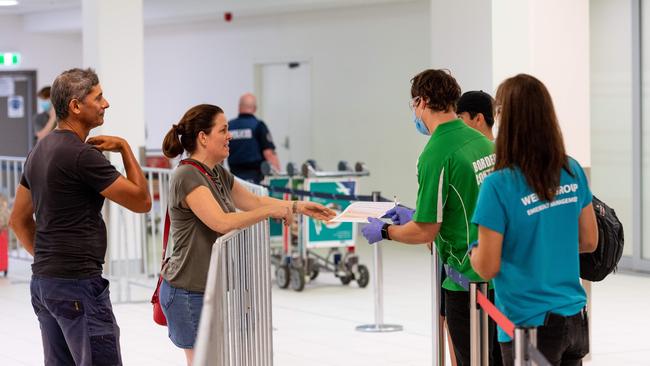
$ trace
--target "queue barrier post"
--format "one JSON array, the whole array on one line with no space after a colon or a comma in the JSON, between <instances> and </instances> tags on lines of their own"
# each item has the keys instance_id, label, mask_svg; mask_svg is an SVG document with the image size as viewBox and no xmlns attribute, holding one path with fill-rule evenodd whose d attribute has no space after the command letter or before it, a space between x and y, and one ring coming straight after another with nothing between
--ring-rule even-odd
<instances>
[{"instance_id":1,"label":"queue barrier post","mask_svg":"<svg viewBox=\"0 0 650 366\"><path fill-rule=\"evenodd\" d=\"M362 332L389 332L402 331L403 329L402 325L390 324L384 324L383 313L383 264L381 248L381 243L376 243L373 247L373 251L374 267L375 273L373 277L373 281L375 305L375 323L362 325L356 327L356 330ZM380 192L374 191L372 195L373 202L380 202Z\"/></svg>"},{"instance_id":2,"label":"queue barrier post","mask_svg":"<svg viewBox=\"0 0 650 366\"><path fill-rule=\"evenodd\" d=\"M432 357L432 366L445 366L446 359L445 356L445 330L444 325L441 320L440 312L441 306L441 273L444 269L440 260L434 243L432 243L431 250L432 287L431 291L432 301Z\"/></svg>"},{"instance_id":3,"label":"queue barrier post","mask_svg":"<svg viewBox=\"0 0 650 366\"><path fill-rule=\"evenodd\" d=\"M470 308L470 361L471 365L489 366L489 345L488 322L488 314L478 303L478 291L487 296L488 290L488 282L469 282Z\"/></svg>"},{"instance_id":4,"label":"queue barrier post","mask_svg":"<svg viewBox=\"0 0 650 366\"><path fill-rule=\"evenodd\" d=\"M515 329L513 342L514 354L514 366L526 366L537 365L537 363L533 361L529 350L531 346L536 348L537 342L537 329L533 327L516 327Z\"/></svg>"}]
</instances>

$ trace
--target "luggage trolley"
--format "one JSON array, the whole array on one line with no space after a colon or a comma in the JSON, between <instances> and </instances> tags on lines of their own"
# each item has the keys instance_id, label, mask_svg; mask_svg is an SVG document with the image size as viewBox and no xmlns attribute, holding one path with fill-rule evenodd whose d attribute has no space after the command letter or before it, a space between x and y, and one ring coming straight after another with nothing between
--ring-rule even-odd
<instances>
[{"instance_id":1,"label":"luggage trolley","mask_svg":"<svg viewBox=\"0 0 650 366\"><path fill-rule=\"evenodd\" d=\"M288 228L278 219L269 219L271 250L271 262L275 269L275 273L276 281L281 288L287 288L290 283L290 279L293 271L294 278L298 276L298 272L291 265L292 251L292 247L297 246L298 240L299 226L295 220L292 226ZM273 170L267 162L262 163L262 170L265 176L264 183L270 187L301 189L303 184L304 179L298 175L293 163L288 163L286 172L280 172ZM286 200L299 199L288 193L281 193L270 190L269 195L274 198Z\"/></svg>"},{"instance_id":2,"label":"luggage trolley","mask_svg":"<svg viewBox=\"0 0 650 366\"><path fill-rule=\"evenodd\" d=\"M275 280L280 288L290 287L296 291L303 291L306 282L316 279L321 272L329 272L339 279L344 286L355 280L362 289L369 284L369 269L364 265L359 263L359 258L355 252L355 243L357 231L356 223L337 223L327 224L311 218L299 216L296 221L296 225L288 230L280 222L271 222L272 256L272 263L275 268ZM266 167L265 172L275 174L267 176L267 184L272 187L303 189L308 191L346 195L354 195L358 190L358 177L370 175L363 163L357 163L353 171L345 161L339 162L337 172L324 172L319 169L315 161L309 160L302 166L301 175L297 175L294 164L288 163L286 172L279 174ZM338 212L344 210L350 203L349 201L310 197L312 201L318 202ZM289 195L271 192L273 197L288 199L300 199Z\"/></svg>"}]
</instances>

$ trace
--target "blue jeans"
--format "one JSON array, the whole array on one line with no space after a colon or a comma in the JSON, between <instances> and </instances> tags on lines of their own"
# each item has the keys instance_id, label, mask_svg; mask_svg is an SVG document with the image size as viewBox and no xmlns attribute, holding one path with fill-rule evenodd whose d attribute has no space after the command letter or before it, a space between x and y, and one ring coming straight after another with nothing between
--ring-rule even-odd
<instances>
[{"instance_id":1,"label":"blue jeans","mask_svg":"<svg viewBox=\"0 0 650 366\"><path fill-rule=\"evenodd\" d=\"M30 287L32 305L40 324L46 366L65 365L92 366L105 366L122 365L119 342L119 329L112 310L109 293L109 282L100 276L84 279L49 278L33 275Z\"/></svg>"},{"instance_id":2,"label":"blue jeans","mask_svg":"<svg viewBox=\"0 0 650 366\"><path fill-rule=\"evenodd\" d=\"M160 289L160 302L164 313L168 323L168 334L171 341L178 347L184 349L193 349L197 335L203 303L204 293L189 291L171 286L166 280L163 280Z\"/></svg>"}]
</instances>

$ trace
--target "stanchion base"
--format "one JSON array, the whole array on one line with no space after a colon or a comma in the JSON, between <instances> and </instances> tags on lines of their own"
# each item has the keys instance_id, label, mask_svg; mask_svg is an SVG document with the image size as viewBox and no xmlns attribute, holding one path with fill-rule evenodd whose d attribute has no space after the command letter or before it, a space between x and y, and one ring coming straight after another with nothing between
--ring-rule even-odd
<instances>
[{"instance_id":1,"label":"stanchion base","mask_svg":"<svg viewBox=\"0 0 650 366\"><path fill-rule=\"evenodd\" d=\"M378 333L383 332L395 332L403 330L403 326L399 325L389 324L369 324L365 325L360 325L355 328L357 331L364 332Z\"/></svg>"}]
</instances>

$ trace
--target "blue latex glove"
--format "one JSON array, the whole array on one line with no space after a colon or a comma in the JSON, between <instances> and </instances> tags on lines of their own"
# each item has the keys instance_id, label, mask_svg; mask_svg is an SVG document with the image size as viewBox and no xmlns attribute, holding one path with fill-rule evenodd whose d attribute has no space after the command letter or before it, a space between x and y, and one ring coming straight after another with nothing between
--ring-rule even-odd
<instances>
[{"instance_id":1,"label":"blue latex glove","mask_svg":"<svg viewBox=\"0 0 650 366\"><path fill-rule=\"evenodd\" d=\"M412 220L415 210L414 210L398 205L391 209L386 212L385 217L390 218L394 224L399 225L403 225Z\"/></svg>"},{"instance_id":2,"label":"blue latex glove","mask_svg":"<svg viewBox=\"0 0 650 366\"><path fill-rule=\"evenodd\" d=\"M368 217L369 224L362 228L362 232L363 236L368 240L369 244L373 244L382 240L381 232L382 226L383 228L384 222L376 218Z\"/></svg>"}]
</instances>

